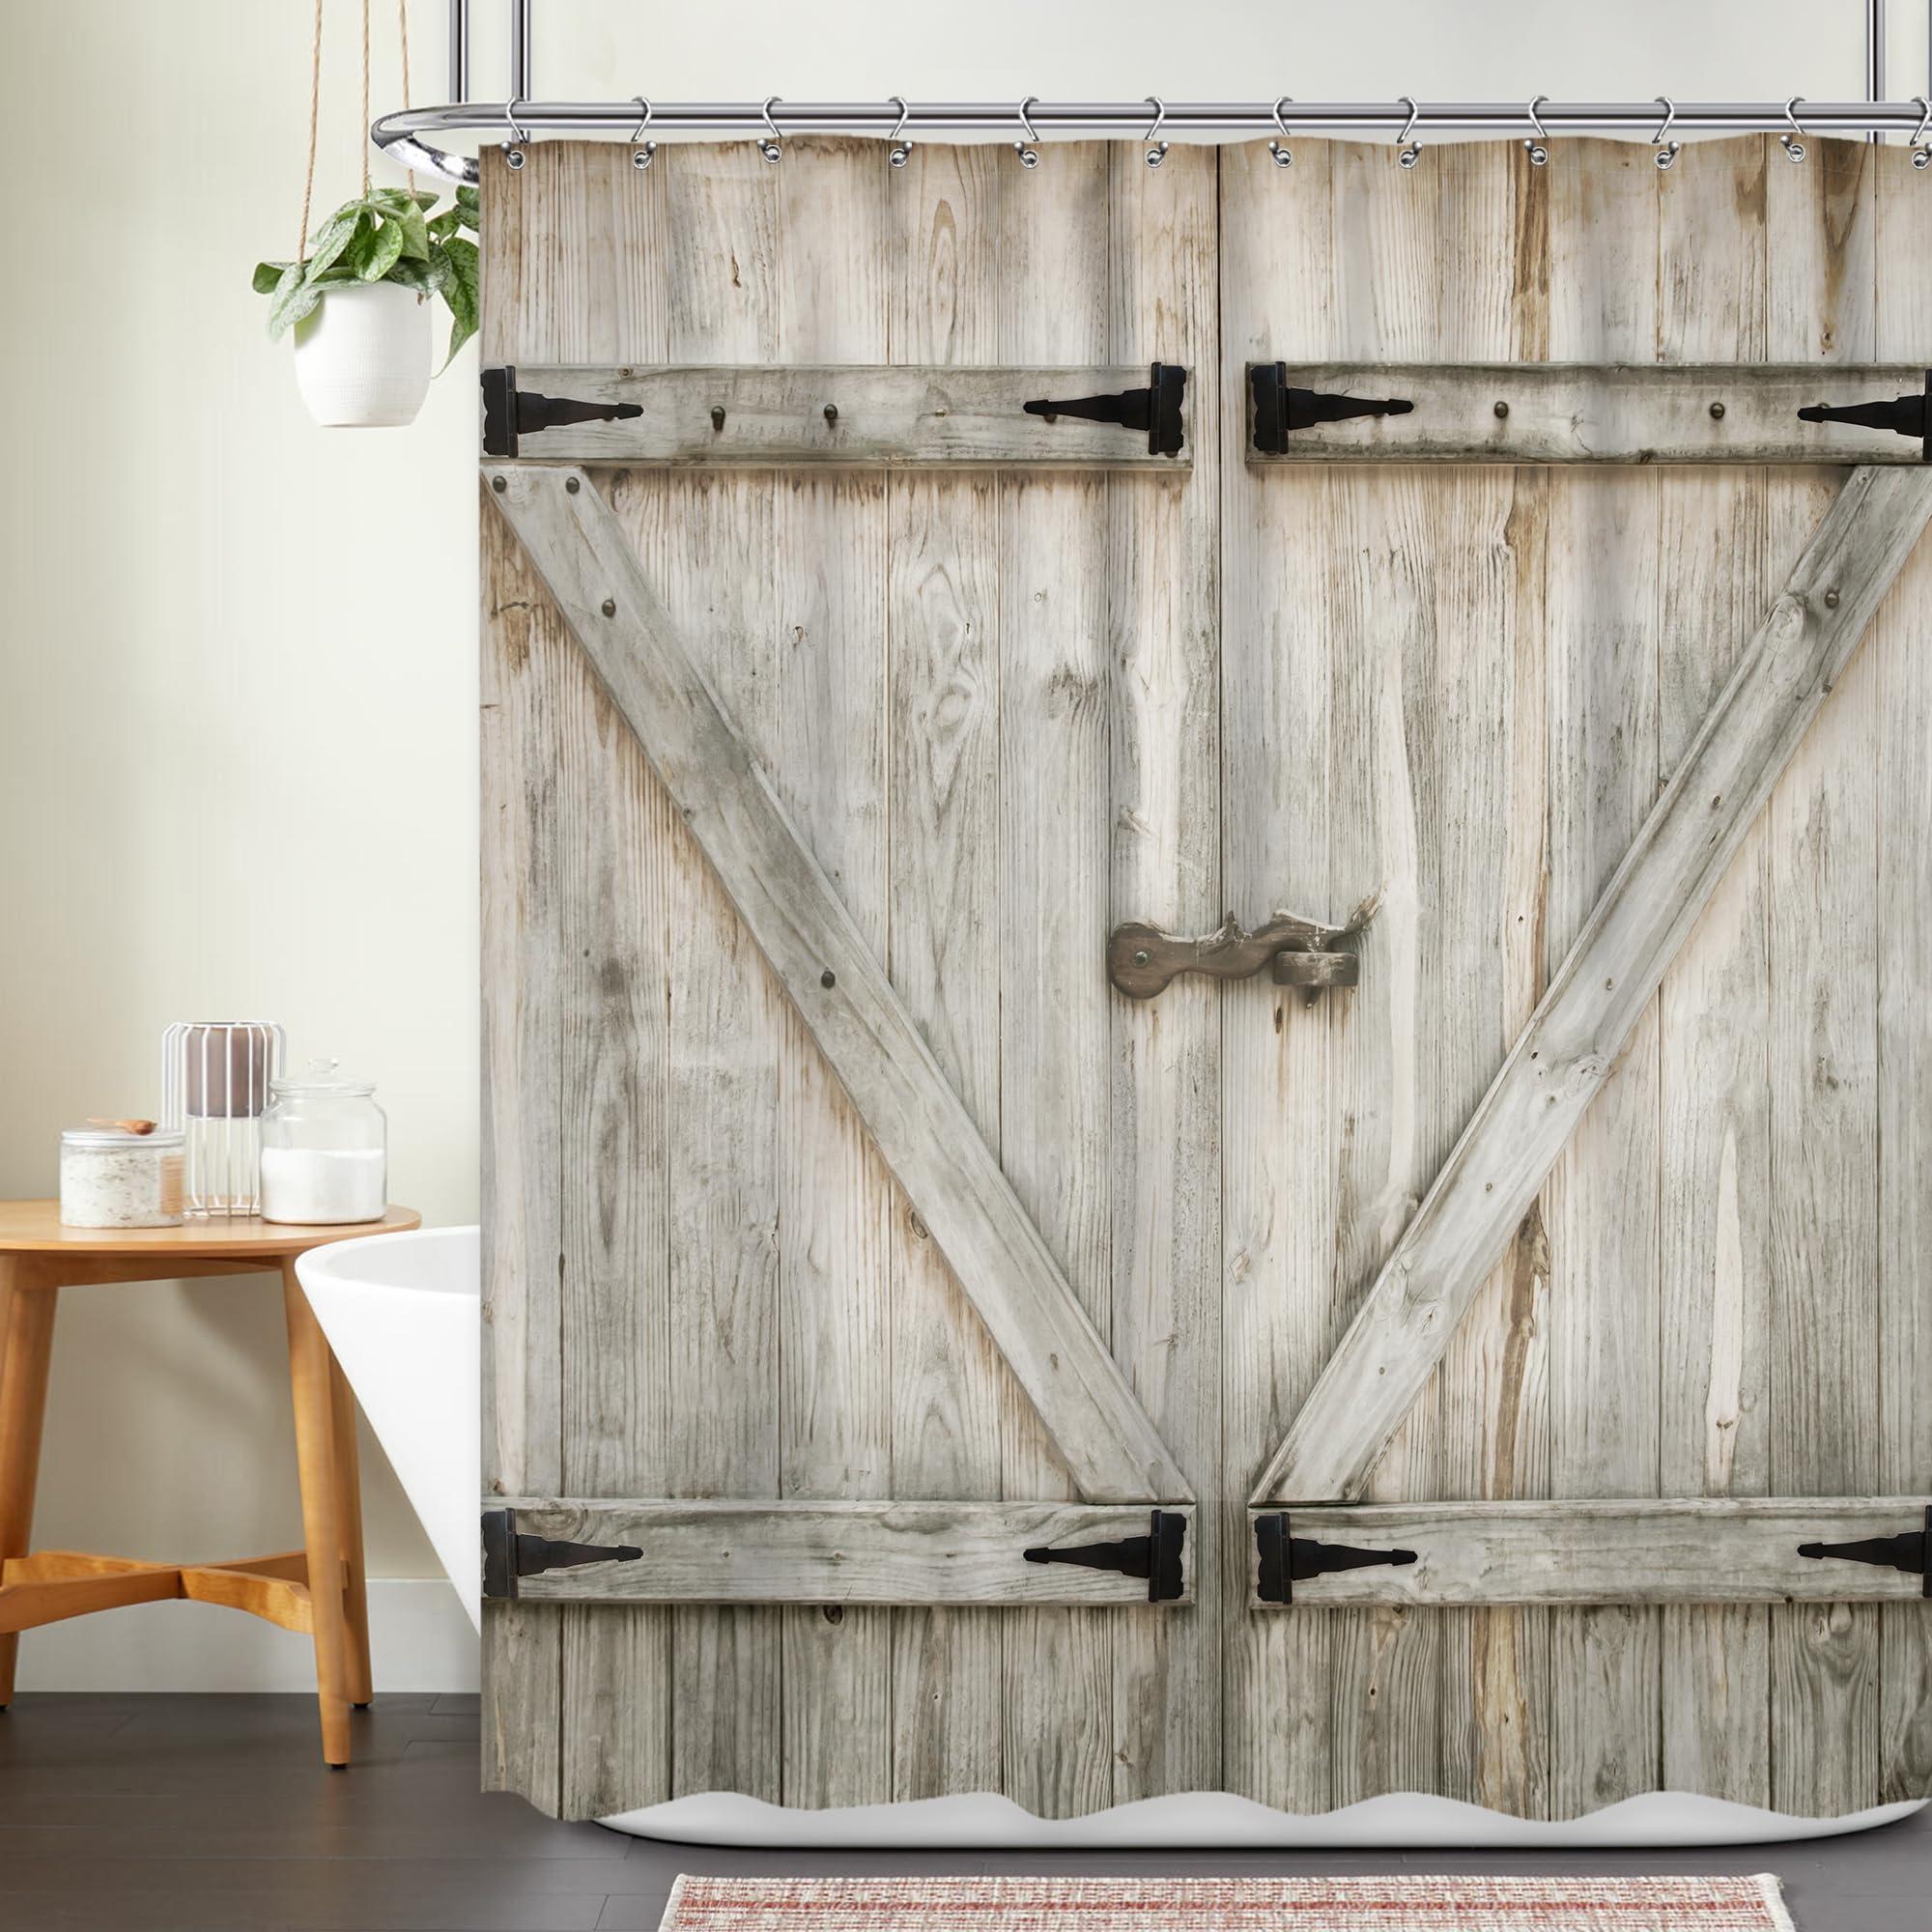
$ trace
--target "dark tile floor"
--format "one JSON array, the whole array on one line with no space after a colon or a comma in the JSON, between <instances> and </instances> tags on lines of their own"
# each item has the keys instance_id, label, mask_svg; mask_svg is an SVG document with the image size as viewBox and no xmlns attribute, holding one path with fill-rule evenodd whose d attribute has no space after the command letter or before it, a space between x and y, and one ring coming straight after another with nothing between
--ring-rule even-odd
<instances>
[{"instance_id":1,"label":"dark tile floor","mask_svg":"<svg viewBox=\"0 0 1932 1932\"><path fill-rule=\"evenodd\" d=\"M891 1853L724 1850L626 1839L593 1826L551 1824L516 1799L477 1794L475 1699L392 1695L356 1719L358 1765L345 1776L327 1773L316 1759L312 1702L295 1696L22 1696L0 1720L0 1927L10 1932L605 1932L656 1927L677 1872L1031 1871L1175 1873L1431 1871L1779 1871L1801 1932L1925 1932L1932 1924L1932 1812L1864 1836L1724 1851L1462 1856L1434 1851L1383 1855Z\"/></svg>"}]
</instances>

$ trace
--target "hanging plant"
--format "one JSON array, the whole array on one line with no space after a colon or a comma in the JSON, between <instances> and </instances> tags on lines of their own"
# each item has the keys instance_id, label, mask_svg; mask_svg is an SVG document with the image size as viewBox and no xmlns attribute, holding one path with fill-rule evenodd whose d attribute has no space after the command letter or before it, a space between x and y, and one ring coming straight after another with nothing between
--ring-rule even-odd
<instances>
[{"instance_id":1,"label":"hanging plant","mask_svg":"<svg viewBox=\"0 0 1932 1932\"><path fill-rule=\"evenodd\" d=\"M438 210L436 194L416 190L412 174L407 187L372 187L366 132L361 145L361 192L310 233L310 213L316 167L323 45L323 0L314 0L308 145L297 260L258 263L252 287L270 298L270 336L293 333L298 385L315 420L328 426L384 426L409 423L421 407L431 376L430 302L440 296L452 319L444 367L477 327L479 270L477 245L462 232L479 228L476 189L460 187L447 207ZM361 0L361 131L368 128L370 85L370 4ZM403 100L409 104L409 43L406 0L397 1Z\"/></svg>"},{"instance_id":2,"label":"hanging plant","mask_svg":"<svg viewBox=\"0 0 1932 1932\"><path fill-rule=\"evenodd\" d=\"M334 212L314 236L305 261L259 263L253 272L255 293L270 296L270 333L274 339L310 315L330 292L387 282L412 292L421 299L441 296L453 319L444 366L477 329L479 263L477 244L459 231L478 231L478 190L459 186L450 205L437 213L434 192L377 187Z\"/></svg>"}]
</instances>

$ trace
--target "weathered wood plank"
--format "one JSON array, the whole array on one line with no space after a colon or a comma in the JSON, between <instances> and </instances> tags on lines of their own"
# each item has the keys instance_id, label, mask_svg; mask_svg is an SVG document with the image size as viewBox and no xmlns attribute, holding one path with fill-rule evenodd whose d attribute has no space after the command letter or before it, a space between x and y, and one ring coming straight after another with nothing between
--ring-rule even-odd
<instances>
[{"instance_id":1,"label":"weathered wood plank","mask_svg":"<svg viewBox=\"0 0 1932 1932\"><path fill-rule=\"evenodd\" d=\"M1912 465L1924 461L1924 438L1856 425L1802 420L1798 411L1815 406L1833 408L1925 395L1927 372L1923 363L1821 367L1814 363L1711 362L1671 366L1634 362L1434 362L1289 363L1287 384L1321 394L1409 400L1411 412L1319 423L1290 431L1285 452L1247 445L1247 460L1256 464L1309 462L1666 465ZM1705 170L1731 169L1741 143L1729 142ZM1701 279L1713 270L1681 254L1671 258ZM1759 238L1762 226L1733 218L1735 233ZM1673 180L1670 200L1689 203Z\"/></svg>"},{"instance_id":2,"label":"weathered wood plank","mask_svg":"<svg viewBox=\"0 0 1932 1932\"><path fill-rule=\"evenodd\" d=\"M492 464L492 499L521 537L572 630L598 669L756 941L1010 1364L1078 1483L1093 1495L1114 1500L1192 1500L1183 1478L934 1060L877 960L686 648L596 487L580 471Z\"/></svg>"},{"instance_id":3,"label":"weathered wood plank","mask_svg":"<svg viewBox=\"0 0 1932 1932\"><path fill-rule=\"evenodd\" d=\"M1470 1297L1516 1226L1650 1003L1661 979L1771 788L1858 645L1877 605L1932 513L1932 471L1853 470L1569 954L1556 978L1264 1476L1252 1500L1347 1498L1353 1495L1427 1380Z\"/></svg>"},{"instance_id":4,"label":"weathered wood plank","mask_svg":"<svg viewBox=\"0 0 1932 1932\"><path fill-rule=\"evenodd\" d=\"M1193 1512L1181 1510L1191 1531L1183 1550L1185 1595L1172 1603L1149 1605L1147 1580L1071 1564L1027 1562L1021 1552L1034 1547L1065 1548L1149 1536L1149 1509L1066 1503L873 1502L763 1502L526 1498L511 1500L518 1531L556 1540L639 1547L643 1559L549 1571L518 1580L518 1601L565 1603L1000 1605L1138 1605L1163 1611L1194 1601Z\"/></svg>"},{"instance_id":5,"label":"weathered wood plank","mask_svg":"<svg viewBox=\"0 0 1932 1932\"><path fill-rule=\"evenodd\" d=\"M516 365L517 389L641 412L619 419L563 424L519 435L515 454L522 460L705 468L1068 469L1188 470L1191 453L1159 454L1149 448L1149 431L1067 415L1028 414L1025 402L1110 396L1150 385L1151 362L1114 366L909 366L828 358L834 344L821 331L816 345L779 366L697 364L680 367ZM846 233L821 214L812 220L812 255L857 250L865 232ZM799 175L859 160L854 148L835 144L804 155ZM1190 393L1182 416L1199 419L1201 405ZM836 308L814 318L822 329L839 318ZM881 250L868 257L876 270L887 267ZM787 315L807 323L811 312L793 309Z\"/></svg>"},{"instance_id":6,"label":"weathered wood plank","mask_svg":"<svg viewBox=\"0 0 1932 1932\"><path fill-rule=\"evenodd\" d=\"M1109 792L1111 903L1181 923L1209 921L1218 907L1220 776L1217 448L1210 437L1197 453L1198 474L1181 489L1140 475L1116 476L1106 486L1110 544ZM1158 1012L1116 1000L1111 1010L1111 1343L1159 1430L1198 1487L1214 1484L1220 1448L1219 1128L1220 1001L1199 984L1169 994ZM1116 166L1111 193L1111 354L1124 362L1153 349L1190 365L1195 420L1214 422L1217 409L1216 154L1205 147L1176 148L1161 170ZM1142 1609L1115 1620L1115 1802L1213 1788L1220 1775L1220 1629L1215 1615L1172 1619ZM1191 1529L1195 1564L1211 1579L1218 1564L1217 1513L1200 1511Z\"/></svg>"},{"instance_id":7,"label":"weathered wood plank","mask_svg":"<svg viewBox=\"0 0 1932 1932\"><path fill-rule=\"evenodd\" d=\"M777 792L877 959L888 959L887 545L886 478L876 474L808 471L777 479L774 526L778 653L751 738ZM886 1497L892 1491L890 1356L892 1182L883 1160L794 1008L786 1008L780 1065L780 1492L784 1499ZM888 195L896 183L865 143L807 145L779 172L781 234L776 276L783 359L883 358L888 347ZM812 1607L783 1612L784 1802L816 1808L891 1802L891 1615L883 1610L834 1617Z\"/></svg>"},{"instance_id":8,"label":"weathered wood plank","mask_svg":"<svg viewBox=\"0 0 1932 1932\"><path fill-rule=\"evenodd\" d=\"M1292 1535L1372 1549L1406 1548L1415 1553L1414 1563L1340 1571L1293 1583L1291 1605L1266 1605L1249 1588L1256 1608L1293 1609L1347 1605L1604 1605L1905 1602L1921 1597L1923 1577L1861 1562L1802 1558L1801 1544L1850 1542L1923 1531L1926 1504L1922 1497L1784 1497L1739 1499L1619 1499L1324 1506L1288 1511Z\"/></svg>"},{"instance_id":9,"label":"weathered wood plank","mask_svg":"<svg viewBox=\"0 0 1932 1932\"><path fill-rule=\"evenodd\" d=\"M1664 626L1659 503L1674 480L1629 469L1587 469L1549 474L1549 565L1546 589L1547 885L1541 925L1547 977L1554 978L1658 796L1658 639ZM1646 1004L1623 1047L1615 1077L1581 1114L1542 1192L1542 1218L1548 1248L1548 1494L1588 1496L1644 1494L1656 1486L1659 1288L1656 1028L1654 1004ZM1552 183L1558 237L1552 259L1551 353L1596 362L1651 357L1657 353L1662 284L1660 173L1629 144L1605 144ZM1582 1814L1656 1785L1660 1697L1659 1618L1651 1611L1610 1606L1550 1615L1549 1811L1558 1818Z\"/></svg>"},{"instance_id":10,"label":"weathered wood plank","mask_svg":"<svg viewBox=\"0 0 1932 1932\"><path fill-rule=\"evenodd\" d=\"M666 905L673 945L667 1022L670 1037L670 1330L672 1400L670 1494L779 1496L781 1344L778 1304L783 1149L780 1137L780 1080L786 1004L718 881L688 836L667 856ZM612 529L611 539L640 573L646 555L670 606L701 624L712 688L755 742L774 726L769 694L781 657L774 575L776 478L769 472L651 478L665 520L639 544ZM656 271L667 284L670 356L724 355L746 361L777 359L780 338L778 182L753 150L739 145L696 150L663 174L668 245ZM773 1608L678 1606L672 1613L671 1795L734 1789L775 1804L783 1800L781 1613ZM690 831L672 785L671 810Z\"/></svg>"},{"instance_id":11,"label":"weathered wood plank","mask_svg":"<svg viewBox=\"0 0 1932 1932\"><path fill-rule=\"evenodd\" d=\"M989 472L889 476L888 597L890 743L890 952L894 983L988 1147L1000 1149L998 477ZM986 1499L1001 1494L1000 1424L1009 1375L910 1205L895 1192L892 1218L892 1485L900 1492L933 1498ZM1001 150L920 143L892 195L898 266L892 328L894 352L923 363L991 362L997 352ZM920 1606L893 1612L894 1796L902 1801L1002 1788L1004 1718L1001 1614Z\"/></svg>"},{"instance_id":12,"label":"weathered wood plank","mask_svg":"<svg viewBox=\"0 0 1932 1932\"><path fill-rule=\"evenodd\" d=\"M1774 1491L1849 1493L1877 1486L1880 1455L1877 1137L1877 657L1864 654L1846 668L1832 704L1800 748L1775 791L1768 815L1770 1223L1769 1481ZM1875 1608L1778 1606L1771 1610L1772 1800L1776 1809L1817 1816L1861 1809L1877 1803L1880 1645ZM1800 185L1778 179L1797 170L1772 163L1767 185L1775 243L1769 258L1769 353L1832 361L1875 355L1878 285L1873 146L1831 143ZM1788 554L1830 490L1832 478L1802 473L1783 478L1771 503L1767 537L1774 555Z\"/></svg>"},{"instance_id":13,"label":"weathered wood plank","mask_svg":"<svg viewBox=\"0 0 1932 1932\"><path fill-rule=\"evenodd\" d=\"M560 1330L561 1177L559 1152L561 1009L558 991L561 939L554 755L556 681L571 646L531 568L499 522L484 514L480 542L482 614L480 691L482 1074L482 1478L486 1494L561 1486L563 1471L561 1363L550 1340ZM484 1606L483 1787L515 1791L552 1816L561 1811L561 1631L558 1619L508 1603ZM557 291L522 254L523 210L501 192L504 178L494 156L485 162L482 244L488 263L480 333L491 354L507 356L534 334ZM537 193L554 194L563 184L539 169Z\"/></svg>"},{"instance_id":14,"label":"weathered wood plank","mask_svg":"<svg viewBox=\"0 0 1932 1932\"><path fill-rule=\"evenodd\" d=\"M1000 480L1000 943L1001 1160L1087 1318L1111 1346L1110 999L1097 946L1109 923L1109 680L1111 596L1105 478L1095 475L1009 474ZM1003 1628L1007 1797L1040 1816L1083 1815L1114 1802L1114 1622L1059 1611L1026 1611ZM1085 142L1055 151L1053 166L1002 196L1000 348L1013 357L1098 361L1108 356L1111 148ZM1054 1499L1078 1493L1077 1482L1027 1406L1010 1402L1003 1421L1002 1495Z\"/></svg>"},{"instance_id":15,"label":"weathered wood plank","mask_svg":"<svg viewBox=\"0 0 1932 1932\"><path fill-rule=\"evenodd\" d=\"M1877 1145L1879 1377L1878 1483L1890 1490L1925 1483L1932 1468L1932 1010L1925 998L1926 962L1932 959L1932 875L1924 858L1932 812L1932 546L1922 546L1908 565L1876 621L1877 982ZM1880 1802L1932 1796L1932 1605L1900 1605L1880 1611ZM1877 150L1875 259L1884 267L1875 346L1891 355L1916 345L1932 306L1932 255L1921 244L1927 210L1911 192L1927 185L1904 150Z\"/></svg>"},{"instance_id":16,"label":"weathered wood plank","mask_svg":"<svg viewBox=\"0 0 1932 1932\"><path fill-rule=\"evenodd\" d=\"M1256 1618L1246 1606L1253 1548L1243 1502L1266 1448L1289 1423L1342 1325L1332 1307L1336 1211L1330 1029L1285 993L1243 988L1221 1000L1222 1294L1220 1601L1223 1651L1223 1783L1232 1792L1294 1812L1329 1810L1333 1778L1330 1668L1335 1618ZM1334 646L1325 595L1307 581L1300 559L1329 555L1335 540L1331 476L1315 469L1250 469L1242 463L1241 368L1264 337L1310 355L1336 352L1331 143L1313 142L1289 171L1274 168L1261 143L1221 148L1221 660L1223 790L1220 861L1223 900L1250 910L1283 903L1326 905L1332 878L1326 839L1309 834L1326 823ZM1342 881L1344 894L1377 882Z\"/></svg>"},{"instance_id":17,"label":"weathered wood plank","mask_svg":"<svg viewBox=\"0 0 1932 1932\"><path fill-rule=\"evenodd\" d=\"M1760 813L1662 986L1659 1002L1659 1217L1662 1339L1659 1366L1658 1488L1665 1496L1753 1496L1768 1491L1769 1096L1763 1072L1770 979L1765 948L1764 815ZM1659 548L1668 620L1659 625L1658 736L1662 776L1673 772L1734 665L1737 650L1794 554L1767 556L1764 529L1769 491L1789 481L1755 467L1713 467L1675 472L1660 490ZM1766 352L1766 228L1740 214L1763 207L1766 169L1789 165L1763 138L1689 146L1660 202L1661 234L1656 341L1669 357L1757 359ZM1769 1614L1758 1605L1664 1606L1662 1612L1662 1786L1769 1805Z\"/></svg>"}]
</instances>

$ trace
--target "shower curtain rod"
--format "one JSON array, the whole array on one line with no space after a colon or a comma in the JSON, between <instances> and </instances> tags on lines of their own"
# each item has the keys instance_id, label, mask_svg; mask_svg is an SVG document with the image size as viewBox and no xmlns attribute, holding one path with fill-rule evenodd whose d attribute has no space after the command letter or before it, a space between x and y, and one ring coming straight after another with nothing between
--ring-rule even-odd
<instances>
[{"instance_id":1,"label":"shower curtain rod","mask_svg":"<svg viewBox=\"0 0 1932 1932\"><path fill-rule=\"evenodd\" d=\"M464 132L514 144L538 129L575 135L605 133L646 138L668 132L740 133L769 143L796 134L839 132L911 141L938 133L992 133L1024 142L1049 133L1153 137L1215 134L1285 135L1380 130L1419 143L1433 136L1499 133L1543 139L1585 131L1643 133L1655 144L1687 132L1763 131L1842 135L1904 133L1925 152L1932 120L1926 100L1678 101L1558 102L1539 97L1531 102L1410 101L1374 102L1251 101L1245 102L1070 102L1051 101L935 103L803 101L660 103L638 97L618 102L546 102L522 99L497 103L464 101L385 115L370 129L375 145L398 162L472 184L480 177L475 159L442 151L425 136ZM452 79L459 94L468 78L452 58ZM517 65L527 77L527 51Z\"/></svg>"}]
</instances>

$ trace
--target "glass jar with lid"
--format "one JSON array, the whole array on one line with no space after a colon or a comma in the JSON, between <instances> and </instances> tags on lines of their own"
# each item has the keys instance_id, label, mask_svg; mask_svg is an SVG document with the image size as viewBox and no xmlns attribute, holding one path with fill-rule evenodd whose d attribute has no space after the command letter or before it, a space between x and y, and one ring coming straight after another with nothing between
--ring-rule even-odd
<instances>
[{"instance_id":1,"label":"glass jar with lid","mask_svg":"<svg viewBox=\"0 0 1932 1932\"><path fill-rule=\"evenodd\" d=\"M374 1085L343 1076L333 1057L312 1059L303 1072L272 1081L270 1102L261 1121L261 1212L266 1220L302 1225L334 1225L381 1220L386 1206L386 1122L373 1098Z\"/></svg>"},{"instance_id":2,"label":"glass jar with lid","mask_svg":"<svg viewBox=\"0 0 1932 1932\"><path fill-rule=\"evenodd\" d=\"M184 1137L179 1131L154 1130L141 1134L119 1126L90 1125L62 1132L60 1154L60 1220L66 1226L89 1228L176 1227L184 1222Z\"/></svg>"}]
</instances>

